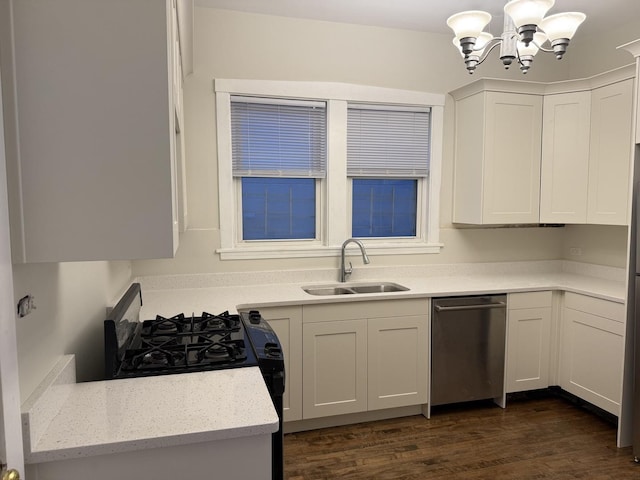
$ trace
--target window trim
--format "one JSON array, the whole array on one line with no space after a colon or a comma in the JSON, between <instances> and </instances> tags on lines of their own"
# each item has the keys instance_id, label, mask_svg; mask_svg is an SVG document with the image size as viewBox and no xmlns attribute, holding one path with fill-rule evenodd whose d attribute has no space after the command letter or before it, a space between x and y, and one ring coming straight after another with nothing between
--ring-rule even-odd
<instances>
[{"instance_id":1,"label":"window trim","mask_svg":"<svg viewBox=\"0 0 640 480\"><path fill-rule=\"evenodd\" d=\"M237 79L214 79L214 86L216 109L219 220L220 224L220 247L216 250L222 260L239 259L333 257L339 254L342 242L350 237L351 223L350 202L351 198L350 181L346 173L346 140L347 104L359 102L371 104L431 107L431 159L429 177L422 182L421 194L429 197L418 202L420 233L416 238L363 239L369 255L384 255L438 253L443 245L439 242L439 215L445 96L441 94L339 83L321 82L273 81ZM237 208L238 188L232 177L230 101L232 95L261 96L275 98L323 101L327 103L327 177L318 182L319 221L318 240L279 240L239 242L240 229ZM428 219L424 221L425 205L429 214ZM329 222L330 217L338 220Z\"/></svg>"}]
</instances>

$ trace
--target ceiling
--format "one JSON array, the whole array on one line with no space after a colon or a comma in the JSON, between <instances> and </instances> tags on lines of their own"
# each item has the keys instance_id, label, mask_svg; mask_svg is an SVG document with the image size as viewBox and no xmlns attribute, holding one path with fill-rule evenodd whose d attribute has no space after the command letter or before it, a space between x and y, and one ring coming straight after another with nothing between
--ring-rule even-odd
<instances>
[{"instance_id":1,"label":"ceiling","mask_svg":"<svg viewBox=\"0 0 640 480\"><path fill-rule=\"evenodd\" d=\"M215 8L282 16L415 30L439 33L452 33L446 25L446 19L452 14L466 10L485 10L495 18L490 25L495 35L502 26L502 13L505 0L195 0L195 5ZM579 29L586 34L593 34L603 30L615 28L635 20L640 20L640 0L557 0L555 6L550 10L550 14L568 11L581 11L587 15L587 19Z\"/></svg>"}]
</instances>

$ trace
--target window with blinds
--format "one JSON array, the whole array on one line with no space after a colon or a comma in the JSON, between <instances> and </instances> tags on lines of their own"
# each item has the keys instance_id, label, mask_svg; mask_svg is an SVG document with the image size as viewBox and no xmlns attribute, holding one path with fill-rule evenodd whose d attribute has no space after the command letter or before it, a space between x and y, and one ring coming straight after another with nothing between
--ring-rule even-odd
<instances>
[{"instance_id":1,"label":"window with blinds","mask_svg":"<svg viewBox=\"0 0 640 480\"><path fill-rule=\"evenodd\" d=\"M352 235L356 237L415 237L417 233L418 203L418 183L429 176L430 130L430 109L356 104L348 106L347 135L347 175L352 178Z\"/></svg>"},{"instance_id":2,"label":"window with blinds","mask_svg":"<svg viewBox=\"0 0 640 480\"><path fill-rule=\"evenodd\" d=\"M316 192L316 179L326 177L326 103L318 102L231 96L231 107L232 175L240 179L242 204L242 240L288 240L315 239L317 211Z\"/></svg>"}]
</instances>

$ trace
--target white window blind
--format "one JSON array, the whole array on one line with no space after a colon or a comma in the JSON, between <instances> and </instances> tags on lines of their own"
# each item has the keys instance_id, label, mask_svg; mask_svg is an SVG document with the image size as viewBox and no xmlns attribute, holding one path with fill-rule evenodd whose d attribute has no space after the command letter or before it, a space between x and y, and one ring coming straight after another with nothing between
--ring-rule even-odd
<instances>
[{"instance_id":1,"label":"white window blind","mask_svg":"<svg viewBox=\"0 0 640 480\"><path fill-rule=\"evenodd\" d=\"M429 170L430 132L430 108L420 108L350 104L348 108L347 137L347 172L348 176L401 177L427 177Z\"/></svg>"},{"instance_id":2,"label":"white window blind","mask_svg":"<svg viewBox=\"0 0 640 480\"><path fill-rule=\"evenodd\" d=\"M235 177L307 177L322 178L326 176L326 104L322 102L302 101L231 96L232 169Z\"/></svg>"}]
</instances>

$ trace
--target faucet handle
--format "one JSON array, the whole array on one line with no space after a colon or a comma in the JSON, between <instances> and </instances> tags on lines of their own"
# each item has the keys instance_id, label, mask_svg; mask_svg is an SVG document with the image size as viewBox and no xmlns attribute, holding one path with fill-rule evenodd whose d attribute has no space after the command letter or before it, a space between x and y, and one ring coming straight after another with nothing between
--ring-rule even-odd
<instances>
[{"instance_id":1,"label":"faucet handle","mask_svg":"<svg viewBox=\"0 0 640 480\"><path fill-rule=\"evenodd\" d=\"M353 270L352 264L349 260L349 266L347 269L345 266L344 274L345 272L345 277L352 274Z\"/></svg>"}]
</instances>

